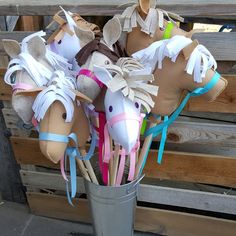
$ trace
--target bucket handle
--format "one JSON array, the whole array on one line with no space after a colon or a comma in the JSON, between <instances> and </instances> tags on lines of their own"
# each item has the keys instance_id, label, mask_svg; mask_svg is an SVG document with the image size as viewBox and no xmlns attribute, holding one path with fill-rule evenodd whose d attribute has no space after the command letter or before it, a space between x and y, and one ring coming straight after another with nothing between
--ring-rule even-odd
<instances>
[{"instance_id":1,"label":"bucket handle","mask_svg":"<svg viewBox=\"0 0 236 236\"><path fill-rule=\"evenodd\" d=\"M140 182L145 176L145 174L143 174L143 175L138 178L140 179L137 179L135 184L133 185L128 189L127 190L127 194L131 193L132 191Z\"/></svg>"}]
</instances>

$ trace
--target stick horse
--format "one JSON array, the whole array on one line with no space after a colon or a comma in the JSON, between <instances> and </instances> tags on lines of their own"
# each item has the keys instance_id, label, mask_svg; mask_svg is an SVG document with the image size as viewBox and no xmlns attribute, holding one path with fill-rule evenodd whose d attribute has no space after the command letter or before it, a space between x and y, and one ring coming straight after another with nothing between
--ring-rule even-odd
<instances>
[{"instance_id":1,"label":"stick horse","mask_svg":"<svg viewBox=\"0 0 236 236\"><path fill-rule=\"evenodd\" d=\"M40 45L44 44L44 41L42 37L46 34L42 31L40 31L29 36L23 39L21 46L17 41L8 39L3 39L3 46L6 52L12 59L9 63L7 71L4 77L4 81L8 84L13 87L12 104L13 108L25 124L31 124L33 114L32 109L33 99L29 97L25 97L22 95L17 95L16 92L22 90L26 90L42 86L46 84L50 80L53 71L59 69L72 68L65 58L55 54L46 49L44 45L41 47Z\"/></svg>"},{"instance_id":2,"label":"stick horse","mask_svg":"<svg viewBox=\"0 0 236 236\"><path fill-rule=\"evenodd\" d=\"M103 178L112 185L120 186L124 174L126 159L128 155L129 167L128 181L133 181L134 179L135 169L137 154L140 144L139 138L140 136L140 131L144 115L143 110L150 112L151 107L154 107L154 103L151 97L151 94L155 96L157 95L158 87L146 83L151 82L154 78L149 69L145 69L139 62L131 58L120 58L115 65L108 65L104 67L94 65L94 71L95 75L107 88L104 100L106 117L106 124L104 128L104 139L103 147L99 147L104 151L103 162L109 165L109 171L107 172L103 169ZM115 150L113 153L111 146L114 140ZM111 140L109 137L110 134Z\"/></svg>"},{"instance_id":3,"label":"stick horse","mask_svg":"<svg viewBox=\"0 0 236 236\"><path fill-rule=\"evenodd\" d=\"M25 96L30 96L35 98L33 109L35 118L39 123L39 142L40 148L43 154L54 163L61 161L61 171L64 178L68 181L64 169L67 163L67 158L69 159L71 180L71 197L69 196L68 185L67 187L68 199L71 204L71 198L75 197L76 193L76 161L84 178L95 183L98 183L94 172L91 166L86 164L93 154L96 143L96 138L92 143L88 155L84 156L82 154L82 150L85 150L85 146L90 134L90 128L88 119L82 107L82 102L92 102L89 98L76 90L76 82L74 77L66 76L63 71L55 71L49 83L44 87L19 92L17 93L22 94ZM84 161L86 166L88 170L87 171L84 165Z\"/></svg>"},{"instance_id":4,"label":"stick horse","mask_svg":"<svg viewBox=\"0 0 236 236\"><path fill-rule=\"evenodd\" d=\"M47 41L49 48L54 52L66 58L73 66L73 71L78 71L79 69L78 65L75 59L76 54L78 53L81 48L81 44L85 44L80 40L84 40L76 36L74 28L80 27L82 29L86 30L90 30L96 34L100 32L100 30L98 26L94 24L88 22L84 19L78 14L69 12L63 9L56 14L55 14L52 22L48 25L47 29L52 30L55 26L60 25L50 36ZM66 18L65 19L60 16L60 12L64 14Z\"/></svg>"},{"instance_id":5,"label":"stick horse","mask_svg":"<svg viewBox=\"0 0 236 236\"><path fill-rule=\"evenodd\" d=\"M141 173L146 161L153 138L160 134L162 134L158 155L158 163L161 163L165 143L166 139L168 126L176 119L186 104L189 98L202 95L209 101L215 100L227 85L227 81L218 74L215 70L217 66L215 61L212 55L203 45L199 45L197 41L192 41L189 37L185 37L190 35L181 31L177 28L172 28L171 33L167 26L163 33L160 29L163 21L162 15L159 10L150 7L149 1L140 1L140 6L135 8L136 16L136 27L132 28L131 21L132 17L126 17L121 20L123 32L126 26L131 27L127 37L126 48L129 53L133 53L132 56L147 66L151 66L153 70L155 79L153 83L159 87L158 95L155 99L155 105L151 112L155 115L156 120L150 123L150 128L146 133L146 138L142 148L136 170L136 177ZM142 27L142 23L152 29L155 27L148 23L152 22L149 17L154 9L158 14L156 19L156 31L146 31ZM160 124L156 124L161 121L159 117L163 117L164 121ZM163 37L166 33L166 29L168 33L168 37ZM182 101L182 99L187 91L187 95ZM132 36L133 31L136 36ZM137 40L139 34L140 40ZM134 44L134 37L136 40ZM154 32L152 35L150 32Z\"/></svg>"},{"instance_id":6,"label":"stick horse","mask_svg":"<svg viewBox=\"0 0 236 236\"><path fill-rule=\"evenodd\" d=\"M106 117L104 111L104 93L106 88L102 83L95 75L93 70L95 64L98 66L103 66L116 63L119 58L126 55L120 46L121 45L117 42L120 36L122 30L118 19L114 18L107 22L103 29L103 35L99 34L95 34L92 30L85 30L79 27L75 28L76 36L81 39L81 44L82 48L78 54L76 55L76 59L81 69L78 73L77 82L78 90L90 98L93 102L94 107L89 108L90 114L93 114L98 122L94 125L99 135L99 146L102 147L104 138L103 132L105 125L106 121ZM99 164L101 172L104 168L108 172L108 165L102 163L102 157L103 155L102 148L99 148ZM95 108L96 113L90 111ZM107 179L102 181L107 184Z\"/></svg>"}]
</instances>

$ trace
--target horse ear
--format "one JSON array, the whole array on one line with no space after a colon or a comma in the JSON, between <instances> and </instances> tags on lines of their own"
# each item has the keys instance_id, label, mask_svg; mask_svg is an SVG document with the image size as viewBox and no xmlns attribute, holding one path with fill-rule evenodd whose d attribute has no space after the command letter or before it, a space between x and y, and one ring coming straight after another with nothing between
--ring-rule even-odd
<instances>
[{"instance_id":1,"label":"horse ear","mask_svg":"<svg viewBox=\"0 0 236 236\"><path fill-rule=\"evenodd\" d=\"M2 41L4 49L8 55L12 58L16 58L21 52L21 47L19 43L15 40L7 39L3 39Z\"/></svg>"},{"instance_id":2,"label":"horse ear","mask_svg":"<svg viewBox=\"0 0 236 236\"><path fill-rule=\"evenodd\" d=\"M103 38L108 47L112 47L112 45L118 41L121 35L122 31L121 23L117 17L114 17L106 23L103 29Z\"/></svg>"},{"instance_id":3,"label":"horse ear","mask_svg":"<svg viewBox=\"0 0 236 236\"><path fill-rule=\"evenodd\" d=\"M193 42L182 50L183 52L183 53L185 60L188 60L190 57L193 51L199 44L200 43L196 40L193 41Z\"/></svg>"},{"instance_id":4,"label":"horse ear","mask_svg":"<svg viewBox=\"0 0 236 236\"><path fill-rule=\"evenodd\" d=\"M68 25L71 30L75 30L74 29L73 27L77 27L76 23L75 22L70 14L70 12L66 11L60 6L60 7L64 14L66 18Z\"/></svg>"},{"instance_id":5,"label":"horse ear","mask_svg":"<svg viewBox=\"0 0 236 236\"><path fill-rule=\"evenodd\" d=\"M76 34L80 41L81 47L83 47L90 42L95 39L95 35L93 31L89 30L85 30L77 26L75 27L74 28L75 34Z\"/></svg>"},{"instance_id":6,"label":"horse ear","mask_svg":"<svg viewBox=\"0 0 236 236\"><path fill-rule=\"evenodd\" d=\"M153 1L150 0L139 0L139 4L141 12L147 15L149 10L151 6L151 2Z\"/></svg>"},{"instance_id":7,"label":"horse ear","mask_svg":"<svg viewBox=\"0 0 236 236\"><path fill-rule=\"evenodd\" d=\"M14 94L17 95L21 95L26 96L35 97L45 88L43 87L38 87L38 88L27 90L18 91Z\"/></svg>"},{"instance_id":8,"label":"horse ear","mask_svg":"<svg viewBox=\"0 0 236 236\"><path fill-rule=\"evenodd\" d=\"M93 70L95 75L103 84L107 85L109 81L111 81L113 78L109 72L108 71L108 70L102 67L95 65L94 64Z\"/></svg>"},{"instance_id":9,"label":"horse ear","mask_svg":"<svg viewBox=\"0 0 236 236\"><path fill-rule=\"evenodd\" d=\"M28 41L28 51L32 57L33 57L38 60L41 59L45 58L46 52L46 47L44 41L38 36L36 36L34 37Z\"/></svg>"},{"instance_id":10,"label":"horse ear","mask_svg":"<svg viewBox=\"0 0 236 236\"><path fill-rule=\"evenodd\" d=\"M82 93L76 90L73 90L76 95L76 99L83 102L92 103L92 100L88 97Z\"/></svg>"}]
</instances>

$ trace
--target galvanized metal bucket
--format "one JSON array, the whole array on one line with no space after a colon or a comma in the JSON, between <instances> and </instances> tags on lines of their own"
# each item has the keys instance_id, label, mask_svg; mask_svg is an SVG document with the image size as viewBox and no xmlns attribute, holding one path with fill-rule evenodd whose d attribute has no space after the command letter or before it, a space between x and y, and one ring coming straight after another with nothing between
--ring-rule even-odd
<instances>
[{"instance_id":1,"label":"galvanized metal bucket","mask_svg":"<svg viewBox=\"0 0 236 236\"><path fill-rule=\"evenodd\" d=\"M85 186L90 205L91 212L93 220L94 236L133 236L134 226L133 228L134 222L135 211L137 199L137 190L142 177L132 182L118 187L116 187L97 185L86 180L85 181Z\"/></svg>"}]
</instances>

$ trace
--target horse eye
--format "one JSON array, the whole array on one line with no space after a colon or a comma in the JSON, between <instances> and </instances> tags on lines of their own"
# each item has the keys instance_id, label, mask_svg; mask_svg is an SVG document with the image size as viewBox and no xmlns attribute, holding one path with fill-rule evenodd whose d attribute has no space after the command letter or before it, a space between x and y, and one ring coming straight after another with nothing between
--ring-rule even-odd
<instances>
[{"instance_id":1,"label":"horse eye","mask_svg":"<svg viewBox=\"0 0 236 236\"><path fill-rule=\"evenodd\" d=\"M166 30L162 27L158 28L162 31Z\"/></svg>"},{"instance_id":2,"label":"horse eye","mask_svg":"<svg viewBox=\"0 0 236 236\"><path fill-rule=\"evenodd\" d=\"M66 120L66 113L63 113L62 116L63 119Z\"/></svg>"},{"instance_id":3,"label":"horse eye","mask_svg":"<svg viewBox=\"0 0 236 236\"><path fill-rule=\"evenodd\" d=\"M62 42L62 40L60 40L59 39L58 44L61 44Z\"/></svg>"},{"instance_id":4,"label":"horse eye","mask_svg":"<svg viewBox=\"0 0 236 236\"><path fill-rule=\"evenodd\" d=\"M113 111L113 107L111 106L109 106L109 112L112 112Z\"/></svg>"},{"instance_id":5,"label":"horse eye","mask_svg":"<svg viewBox=\"0 0 236 236\"><path fill-rule=\"evenodd\" d=\"M110 63L110 61L106 60L105 63L105 65L109 65Z\"/></svg>"},{"instance_id":6,"label":"horse eye","mask_svg":"<svg viewBox=\"0 0 236 236\"><path fill-rule=\"evenodd\" d=\"M136 101L135 103L135 106L138 110L139 106L139 105Z\"/></svg>"}]
</instances>

